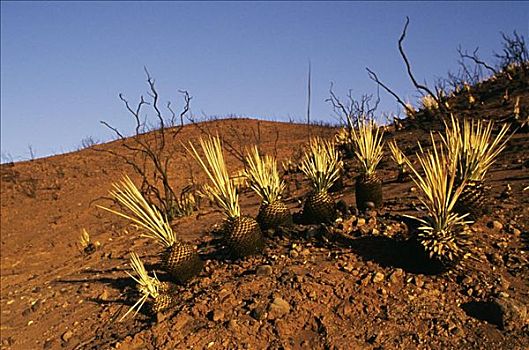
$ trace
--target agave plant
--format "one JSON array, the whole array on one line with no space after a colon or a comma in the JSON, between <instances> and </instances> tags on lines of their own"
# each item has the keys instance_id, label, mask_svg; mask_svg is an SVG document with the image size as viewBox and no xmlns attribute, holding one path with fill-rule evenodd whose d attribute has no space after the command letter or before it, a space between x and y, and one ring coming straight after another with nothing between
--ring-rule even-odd
<instances>
[{"instance_id":1,"label":"agave plant","mask_svg":"<svg viewBox=\"0 0 529 350\"><path fill-rule=\"evenodd\" d=\"M290 225L292 222L292 217L288 208L281 199L282 194L286 187L284 182L280 177L277 167L277 163L275 158L269 155L262 157L259 153L258 149L255 145L248 153L246 158L247 166L245 173L251 188L261 197L262 201L257 219L262 229L276 228L282 225Z\"/></svg>"},{"instance_id":2,"label":"agave plant","mask_svg":"<svg viewBox=\"0 0 529 350\"><path fill-rule=\"evenodd\" d=\"M200 139L200 143L203 151L205 160L201 157L191 142L189 151L202 168L211 182L211 185L204 186L204 190L208 195L222 210L226 214L225 237L226 243L236 257L242 257L258 253L263 250L264 244L263 237L259 225L256 220L248 216L241 216L236 187L229 175L225 162L220 137L210 137L206 139Z\"/></svg>"},{"instance_id":3,"label":"agave plant","mask_svg":"<svg viewBox=\"0 0 529 350\"><path fill-rule=\"evenodd\" d=\"M403 153L399 148L396 142L394 139L390 141L389 140L388 145L390 152L392 158L397 165L398 171L398 176L397 180L401 182L405 180L408 175L405 162L405 157Z\"/></svg>"},{"instance_id":4,"label":"agave plant","mask_svg":"<svg viewBox=\"0 0 529 350\"><path fill-rule=\"evenodd\" d=\"M169 283L159 281L155 273L153 277L149 276L140 258L136 253L132 252L131 254L130 265L134 274L126 272L137 284L137 288L141 296L135 304L121 317L119 321L124 320L129 314L135 310L133 317L140 311L145 302L149 302L150 310L153 314L164 311L175 304L175 299L171 293L172 287Z\"/></svg>"},{"instance_id":5,"label":"agave plant","mask_svg":"<svg viewBox=\"0 0 529 350\"><path fill-rule=\"evenodd\" d=\"M317 223L326 223L333 222L336 218L336 213L335 202L328 193L329 188L339 179L342 163L339 159L338 153L333 142L324 140L320 138L312 138L309 143L309 147L302 160L300 168L303 173L307 176L312 186L312 191L306 199L303 211L305 218L309 221Z\"/></svg>"},{"instance_id":6,"label":"agave plant","mask_svg":"<svg viewBox=\"0 0 529 350\"><path fill-rule=\"evenodd\" d=\"M417 155L421 172L415 169L409 159L405 157L405 161L412 173L412 179L420 190L420 200L426 208L427 215L424 219L411 216L422 224L419 228L418 240L431 257L436 259L448 266L455 265L468 255L468 224L472 222L466 220L467 214L462 215L454 212L454 208L463 190L465 183L456 185L457 166L449 158L441 144L437 145L432 135L433 151L425 151L420 146L420 151Z\"/></svg>"},{"instance_id":7,"label":"agave plant","mask_svg":"<svg viewBox=\"0 0 529 350\"><path fill-rule=\"evenodd\" d=\"M191 245L180 241L171 227L166 217L154 206L148 203L139 190L128 176L125 176L121 182L117 184L113 184L113 189L110 194L115 201L123 207L129 210L130 214L100 206L99 207L129 220L144 230L143 237L151 238L165 248L161 255L161 262L162 268L168 272L177 282L184 283L199 273L203 267L203 263L199 257L195 248Z\"/></svg>"},{"instance_id":8,"label":"agave plant","mask_svg":"<svg viewBox=\"0 0 529 350\"><path fill-rule=\"evenodd\" d=\"M359 130L352 129L351 134L355 149L355 154L361 165L361 173L356 180L355 192L357 209L364 210L368 207L369 202L373 203L375 207L381 207L383 199L382 188L382 182L376 173L376 168L383 156L383 142L382 140L384 132L381 128L379 128L373 120L364 120L359 121Z\"/></svg>"},{"instance_id":9,"label":"agave plant","mask_svg":"<svg viewBox=\"0 0 529 350\"><path fill-rule=\"evenodd\" d=\"M450 161L457 165L457 172L456 183L466 182L466 186L456 206L456 211L469 213L474 217L479 217L486 203L486 193L485 179L487 172L505 147L510 138L507 134L510 126L507 124L503 124L498 134L494 138L492 134L494 122L484 122L480 120L472 120L464 119L462 127L457 119L452 115L450 126L445 121L445 136L441 135L443 142L447 148Z\"/></svg>"}]
</instances>

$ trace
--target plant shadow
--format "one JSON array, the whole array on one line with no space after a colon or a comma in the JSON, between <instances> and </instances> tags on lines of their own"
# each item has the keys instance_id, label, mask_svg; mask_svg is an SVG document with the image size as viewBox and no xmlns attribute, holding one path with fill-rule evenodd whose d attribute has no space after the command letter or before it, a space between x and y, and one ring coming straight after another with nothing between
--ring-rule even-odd
<instances>
[{"instance_id":1,"label":"plant shadow","mask_svg":"<svg viewBox=\"0 0 529 350\"><path fill-rule=\"evenodd\" d=\"M468 302L461 305L462 308L467 315L468 316L477 319L481 321L485 321L489 323L501 327L501 315L500 311L494 304L490 302L478 301L471 301L473 302Z\"/></svg>"},{"instance_id":2,"label":"plant shadow","mask_svg":"<svg viewBox=\"0 0 529 350\"><path fill-rule=\"evenodd\" d=\"M404 240L398 240L382 236L368 236L355 239L351 241L350 246L353 251L363 259L372 261L384 267L400 268L411 274L435 275L443 273L446 269L441 263L428 257L423 248L415 239L411 238Z\"/></svg>"}]
</instances>

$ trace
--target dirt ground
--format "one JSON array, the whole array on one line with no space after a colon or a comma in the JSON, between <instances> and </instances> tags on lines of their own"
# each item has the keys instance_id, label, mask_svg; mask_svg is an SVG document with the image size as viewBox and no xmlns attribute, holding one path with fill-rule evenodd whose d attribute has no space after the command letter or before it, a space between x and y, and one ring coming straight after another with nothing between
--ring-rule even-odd
<instances>
[{"instance_id":1,"label":"dirt ground","mask_svg":"<svg viewBox=\"0 0 529 350\"><path fill-rule=\"evenodd\" d=\"M529 301L529 192L522 189L529 185L529 133L517 132L488 175L490 211L471 226L474 258L462 271L442 272L409 240L411 223L403 214L416 214L420 205L412 181L398 182L396 169L387 152L379 167L379 176L383 179L384 207L377 211L347 215L346 221L334 228L317 225L297 225L287 231L267 232L267 246L263 255L231 262L219 251L215 232L222 219L221 213L206 203L191 216L175 220L174 228L183 240L196 244L205 263L203 272L187 285L178 287L177 305L167 313L154 317L142 312L121 322L116 322L134 302L134 283L127 275L130 250L137 252L150 270L157 268L159 247L123 220L96 208L96 204L111 205L106 198L112 183L126 173L137 181L130 167L111 155L94 149L123 150L118 141L68 154L1 166L1 349L400 349L529 349L528 305ZM241 148L258 142L266 153L277 152L278 158L296 157L296 151L308 138L308 126L246 119L229 119L201 124ZM171 179L179 190L190 183L192 171L195 182L204 181L197 165L179 150L171 168ZM299 212L309 187L301 174L290 174L285 177L288 184L287 203L293 213ZM428 142L428 132L420 129L386 132L386 139L396 138L407 154L413 154L418 140ZM358 174L356 161L347 160L344 188L332 194L345 207L354 206L354 177ZM241 204L243 214L257 215L259 198L250 191L242 191ZM83 253L76 244L84 227L100 245L90 254ZM196 141L202 132L191 124L178 135L175 148L190 140ZM309 133L330 137L336 129L314 126ZM243 165L227 151L229 167L234 171ZM352 227L347 237L338 233L347 225Z\"/></svg>"}]
</instances>

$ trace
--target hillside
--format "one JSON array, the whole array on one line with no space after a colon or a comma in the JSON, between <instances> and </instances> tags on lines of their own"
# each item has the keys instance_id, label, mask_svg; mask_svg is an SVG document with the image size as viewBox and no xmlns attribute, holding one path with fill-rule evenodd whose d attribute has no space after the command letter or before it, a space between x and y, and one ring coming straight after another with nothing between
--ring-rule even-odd
<instances>
[{"instance_id":1,"label":"hillside","mask_svg":"<svg viewBox=\"0 0 529 350\"><path fill-rule=\"evenodd\" d=\"M529 348L529 325L499 320L493 299L507 297L511 314L529 304L529 195L523 188L529 185L529 135L521 131L516 133L489 173L491 207L489 213L472 225L476 261L471 262L465 272L441 273L409 242L408 221L401 215L414 213L419 204L412 181L396 182L397 171L387 152L380 165L379 174L383 180L384 209L356 214L354 239L345 239L319 226L296 225L294 229L267 238L267 247L263 255L236 261L228 260L216 251L216 230L221 222L221 214L206 203L191 216L174 220L174 228L183 240L196 244L205 263L203 272L188 285L178 287L178 305L157 320L142 312L122 322L116 321L133 303L133 282L126 274L130 250L138 252L151 269L156 267L158 247L123 220L96 208L96 204L111 205L105 198L112 184L126 174L139 180L124 162L102 150L123 151L118 141L96 146L73 153L1 166L1 349L205 349L411 349L525 349ZM280 161L292 156L296 160L296 152L308 139L307 125L259 121L250 119L229 119L207 122L200 126L221 136L240 149L258 142L263 153L276 153ZM196 163L185 154L181 145L197 141L202 132L194 125L189 125L172 141L178 150L169 177L178 191L193 181L200 183L205 181ZM387 129L386 139L398 139L400 147L410 155L417 149L416 141L428 142L428 131L409 125L402 130ZM309 186L300 173L286 175L288 186L287 204L293 212L299 212ZM333 194L333 198L354 206L354 179L357 173L355 160L346 160L348 171L344 178L344 188ZM494 94L482 97L480 107L498 115L508 114L513 106L497 104L502 87ZM76 247L83 227L100 244L92 254L85 254ZM250 191L244 191L241 197L242 212L254 216L258 213L259 198ZM333 128L312 126L310 134L330 137L337 131ZM235 171L243 165L227 151L229 169ZM527 102L529 95L527 89L519 89L515 92ZM508 184L511 188L509 196L504 193Z\"/></svg>"}]
</instances>

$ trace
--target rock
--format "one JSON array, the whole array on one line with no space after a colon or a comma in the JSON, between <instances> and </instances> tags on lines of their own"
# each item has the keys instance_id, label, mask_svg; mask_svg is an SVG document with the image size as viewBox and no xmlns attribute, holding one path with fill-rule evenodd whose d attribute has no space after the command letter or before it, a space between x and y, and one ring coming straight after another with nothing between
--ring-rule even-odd
<instances>
[{"instance_id":1,"label":"rock","mask_svg":"<svg viewBox=\"0 0 529 350\"><path fill-rule=\"evenodd\" d=\"M290 257L295 259L296 258L300 255L299 254L296 250L291 250L289 253Z\"/></svg>"},{"instance_id":2,"label":"rock","mask_svg":"<svg viewBox=\"0 0 529 350\"><path fill-rule=\"evenodd\" d=\"M265 319L267 315L266 312L265 308L261 306L257 306L250 312L250 316L257 320L261 320Z\"/></svg>"},{"instance_id":3,"label":"rock","mask_svg":"<svg viewBox=\"0 0 529 350\"><path fill-rule=\"evenodd\" d=\"M523 328L528 322L527 307L523 304L512 299L502 298L494 298L493 303L494 307L497 308L499 325L505 330L509 331Z\"/></svg>"},{"instance_id":4,"label":"rock","mask_svg":"<svg viewBox=\"0 0 529 350\"><path fill-rule=\"evenodd\" d=\"M310 255L310 250L306 248L302 250L300 254L305 257L309 255Z\"/></svg>"},{"instance_id":5,"label":"rock","mask_svg":"<svg viewBox=\"0 0 529 350\"><path fill-rule=\"evenodd\" d=\"M68 342L73 336L73 332L71 330L67 330L61 337L61 338L64 342Z\"/></svg>"},{"instance_id":6,"label":"rock","mask_svg":"<svg viewBox=\"0 0 529 350\"><path fill-rule=\"evenodd\" d=\"M424 286L424 282L420 277L416 276L414 278L414 283L418 288L422 288Z\"/></svg>"},{"instance_id":7,"label":"rock","mask_svg":"<svg viewBox=\"0 0 529 350\"><path fill-rule=\"evenodd\" d=\"M356 225L357 227L361 227L365 225L366 224L366 220L363 218L358 218Z\"/></svg>"},{"instance_id":8,"label":"rock","mask_svg":"<svg viewBox=\"0 0 529 350\"><path fill-rule=\"evenodd\" d=\"M215 322L219 321L223 319L224 319L224 315L225 315L224 311L219 309L216 309L212 311L210 315L210 319Z\"/></svg>"},{"instance_id":9,"label":"rock","mask_svg":"<svg viewBox=\"0 0 529 350\"><path fill-rule=\"evenodd\" d=\"M512 234L515 236L520 236L521 234L521 230L517 229L518 228L513 228L512 230Z\"/></svg>"},{"instance_id":10,"label":"rock","mask_svg":"<svg viewBox=\"0 0 529 350\"><path fill-rule=\"evenodd\" d=\"M262 266L258 266L256 270L256 274L260 276L267 276L272 274L272 267L269 265L260 265Z\"/></svg>"},{"instance_id":11,"label":"rock","mask_svg":"<svg viewBox=\"0 0 529 350\"><path fill-rule=\"evenodd\" d=\"M228 328L232 331L234 331L238 329L238 325L237 320L233 319L231 319L228 323Z\"/></svg>"},{"instance_id":12,"label":"rock","mask_svg":"<svg viewBox=\"0 0 529 350\"><path fill-rule=\"evenodd\" d=\"M399 268L394 271L393 271L389 277L390 282L394 284L398 283L401 279L403 275L403 270Z\"/></svg>"},{"instance_id":13,"label":"rock","mask_svg":"<svg viewBox=\"0 0 529 350\"><path fill-rule=\"evenodd\" d=\"M487 224L488 227L493 229L499 231L503 228L503 224L500 222L496 220L492 221Z\"/></svg>"},{"instance_id":14,"label":"rock","mask_svg":"<svg viewBox=\"0 0 529 350\"><path fill-rule=\"evenodd\" d=\"M109 297L108 293L109 292L105 289L98 297L99 300L103 301L107 301Z\"/></svg>"},{"instance_id":15,"label":"rock","mask_svg":"<svg viewBox=\"0 0 529 350\"><path fill-rule=\"evenodd\" d=\"M462 281L463 285L468 286L472 286L472 284L473 280L471 276L469 276L465 277Z\"/></svg>"},{"instance_id":16,"label":"rock","mask_svg":"<svg viewBox=\"0 0 529 350\"><path fill-rule=\"evenodd\" d=\"M272 319L279 318L283 316L289 312L290 310L290 304L286 301L280 297L276 297L272 302L269 307L269 318Z\"/></svg>"},{"instance_id":17,"label":"rock","mask_svg":"<svg viewBox=\"0 0 529 350\"><path fill-rule=\"evenodd\" d=\"M375 207L375 203L370 201L369 202L365 202L365 204L366 208L370 209L374 209Z\"/></svg>"},{"instance_id":18,"label":"rock","mask_svg":"<svg viewBox=\"0 0 529 350\"><path fill-rule=\"evenodd\" d=\"M374 274L372 279L373 283L378 283L382 282L385 278L385 275L382 273L380 272L378 272Z\"/></svg>"},{"instance_id":19,"label":"rock","mask_svg":"<svg viewBox=\"0 0 529 350\"><path fill-rule=\"evenodd\" d=\"M53 341L51 339L47 339L43 344L43 349L48 349L52 348L53 344Z\"/></svg>"}]
</instances>

